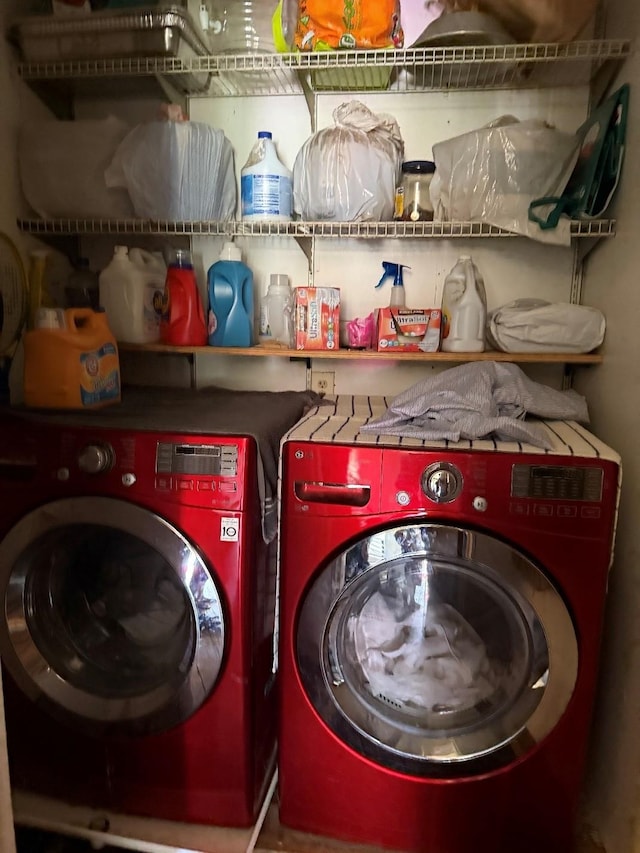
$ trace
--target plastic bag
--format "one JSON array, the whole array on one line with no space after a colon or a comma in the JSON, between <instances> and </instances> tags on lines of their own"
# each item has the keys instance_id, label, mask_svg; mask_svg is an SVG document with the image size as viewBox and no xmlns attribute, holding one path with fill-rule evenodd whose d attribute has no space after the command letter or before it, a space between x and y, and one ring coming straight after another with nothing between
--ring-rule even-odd
<instances>
[{"instance_id":1,"label":"plastic bag","mask_svg":"<svg viewBox=\"0 0 640 853\"><path fill-rule=\"evenodd\" d=\"M295 47L301 51L338 49L365 49L394 47L400 49L403 45L403 35L400 23L400 0L378 0L374 3L363 0L345 0L341 3L334 0L299 0L295 37Z\"/></svg>"},{"instance_id":2,"label":"plastic bag","mask_svg":"<svg viewBox=\"0 0 640 853\"><path fill-rule=\"evenodd\" d=\"M19 130L18 143L19 174L24 195L31 207L43 218L130 218L133 214L133 207L126 189L108 187L104 173L118 147L130 129L127 124L111 116L103 120L83 120L71 121L39 120L26 122Z\"/></svg>"},{"instance_id":3,"label":"plastic bag","mask_svg":"<svg viewBox=\"0 0 640 853\"><path fill-rule=\"evenodd\" d=\"M385 221L393 218L395 189L398 183L404 151L404 145L398 125L394 118L385 114L375 114L359 101L351 101L338 107L333 114L335 126L319 130L305 142L296 157L293 170L294 211L305 220L362 221Z\"/></svg>"},{"instance_id":4,"label":"plastic bag","mask_svg":"<svg viewBox=\"0 0 640 853\"><path fill-rule=\"evenodd\" d=\"M543 231L538 224L529 220L529 205L536 197L561 195L578 158L577 136L559 131L539 120L520 121L512 116L504 116L484 127L433 145L433 152L436 169L430 188L435 220L472 222L480 221L545 242L568 245L570 241L570 221L562 221L554 231Z\"/></svg>"},{"instance_id":5,"label":"plastic bag","mask_svg":"<svg viewBox=\"0 0 640 853\"><path fill-rule=\"evenodd\" d=\"M488 318L487 337L496 349L506 352L542 352L587 353L599 346L604 340L606 322L603 314L596 308L566 303L552 303L537 299L520 299L507 304L491 312Z\"/></svg>"},{"instance_id":6,"label":"plastic bag","mask_svg":"<svg viewBox=\"0 0 640 853\"><path fill-rule=\"evenodd\" d=\"M576 133L579 146L579 153L576 165L561 196L536 199L529 206L529 217L544 229L556 227L561 215L565 214L573 218L594 218L602 216L609 204L618 186L624 157L629 94L629 87L626 83L597 107Z\"/></svg>"},{"instance_id":7,"label":"plastic bag","mask_svg":"<svg viewBox=\"0 0 640 853\"><path fill-rule=\"evenodd\" d=\"M137 216L143 218L178 221L189 220L229 220L235 215L237 200L237 187L235 178L233 149L222 131L205 124L187 121L165 120L139 124L129 133L119 146L105 175L108 187L127 187Z\"/></svg>"},{"instance_id":8,"label":"plastic bag","mask_svg":"<svg viewBox=\"0 0 640 853\"><path fill-rule=\"evenodd\" d=\"M477 9L493 15L520 42L565 42L576 38L590 21L597 8L598 0L445 0L446 5L461 10Z\"/></svg>"}]
</instances>

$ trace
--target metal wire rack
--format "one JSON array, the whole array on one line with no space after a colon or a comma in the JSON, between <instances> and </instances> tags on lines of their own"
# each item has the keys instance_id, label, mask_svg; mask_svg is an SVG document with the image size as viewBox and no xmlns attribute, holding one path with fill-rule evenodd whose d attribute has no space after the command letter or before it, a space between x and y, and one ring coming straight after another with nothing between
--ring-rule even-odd
<instances>
[{"instance_id":1,"label":"metal wire rack","mask_svg":"<svg viewBox=\"0 0 640 853\"><path fill-rule=\"evenodd\" d=\"M369 239L392 238L501 238L522 236L483 222L394 222L262 221L258 222L238 221L163 221L139 219L112 220L108 219L18 219L18 227L25 232L38 235L173 235L196 236L290 236L300 238L358 238ZM615 219L573 220L570 226L571 236L575 238L609 237L615 235Z\"/></svg>"},{"instance_id":2,"label":"metal wire rack","mask_svg":"<svg viewBox=\"0 0 640 853\"><path fill-rule=\"evenodd\" d=\"M188 94L226 96L276 94L295 94L305 91L387 91L401 93L463 89L531 88L586 85L607 65L619 63L631 53L631 42L626 40L591 40L566 43L424 48L405 50L342 51L302 54L250 54L195 57L190 59L139 57L74 61L28 62L18 64L19 75L26 81L83 80L129 77L160 77L186 82ZM203 74L211 81L202 87Z\"/></svg>"}]
</instances>

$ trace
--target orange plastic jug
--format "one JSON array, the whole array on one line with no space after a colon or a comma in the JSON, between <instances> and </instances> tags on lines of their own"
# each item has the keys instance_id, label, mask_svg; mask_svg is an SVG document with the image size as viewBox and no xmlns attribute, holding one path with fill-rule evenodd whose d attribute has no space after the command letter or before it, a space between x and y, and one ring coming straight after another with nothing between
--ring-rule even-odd
<instances>
[{"instance_id":1,"label":"orange plastic jug","mask_svg":"<svg viewBox=\"0 0 640 853\"><path fill-rule=\"evenodd\" d=\"M23 388L24 404L28 407L83 410L120 402L121 396L119 359L116 341L110 330L105 313L87 308L71 308L56 313L61 319L58 327L36 328L24 334L24 369Z\"/></svg>"}]
</instances>

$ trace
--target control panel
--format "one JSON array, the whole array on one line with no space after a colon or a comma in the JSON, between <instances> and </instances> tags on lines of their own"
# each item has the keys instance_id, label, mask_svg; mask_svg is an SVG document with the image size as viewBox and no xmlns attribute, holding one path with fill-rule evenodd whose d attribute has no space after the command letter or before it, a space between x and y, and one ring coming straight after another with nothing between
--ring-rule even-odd
<instances>
[{"instance_id":1,"label":"control panel","mask_svg":"<svg viewBox=\"0 0 640 853\"><path fill-rule=\"evenodd\" d=\"M515 464L512 469L511 497L575 501L601 502L602 497L604 470L598 467L579 467Z\"/></svg>"},{"instance_id":2,"label":"control panel","mask_svg":"<svg viewBox=\"0 0 640 853\"><path fill-rule=\"evenodd\" d=\"M137 499L145 497L151 501L242 512L247 495L245 484L250 476L253 487L257 484L252 474L256 450L253 441L245 437L194 435L76 427L57 430L47 427L47 464L51 475L64 490L63 494L92 493Z\"/></svg>"},{"instance_id":3,"label":"control panel","mask_svg":"<svg viewBox=\"0 0 640 853\"><path fill-rule=\"evenodd\" d=\"M211 476L234 477L238 475L238 446L234 444L221 445L217 444L176 444L165 442L158 442L156 456L156 473L161 474L172 474L198 476Z\"/></svg>"}]
</instances>

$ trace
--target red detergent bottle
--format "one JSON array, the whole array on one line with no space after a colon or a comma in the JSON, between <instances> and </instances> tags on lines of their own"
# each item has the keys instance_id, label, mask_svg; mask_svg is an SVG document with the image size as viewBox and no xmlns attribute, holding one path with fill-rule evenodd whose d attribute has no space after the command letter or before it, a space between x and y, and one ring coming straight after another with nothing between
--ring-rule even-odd
<instances>
[{"instance_id":1,"label":"red detergent bottle","mask_svg":"<svg viewBox=\"0 0 640 853\"><path fill-rule=\"evenodd\" d=\"M163 343L178 346L204 346L209 342L203 307L198 288L190 252L178 248L168 266L163 297L162 312L160 326L160 338Z\"/></svg>"}]
</instances>

